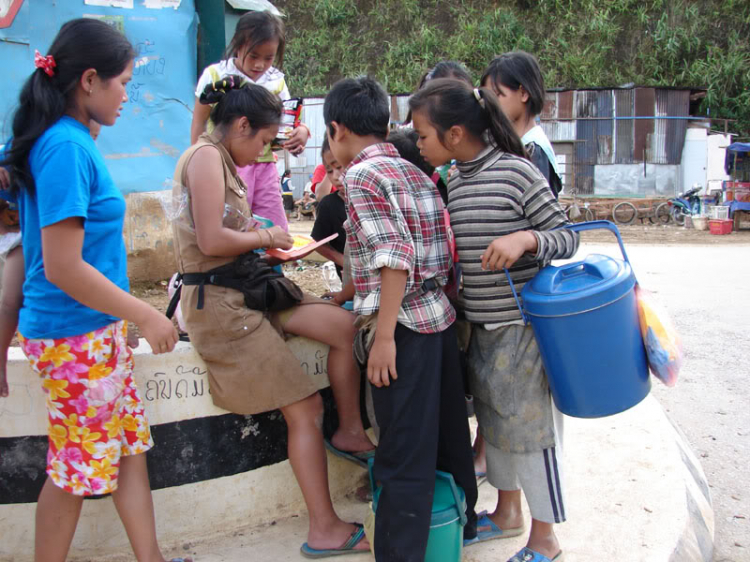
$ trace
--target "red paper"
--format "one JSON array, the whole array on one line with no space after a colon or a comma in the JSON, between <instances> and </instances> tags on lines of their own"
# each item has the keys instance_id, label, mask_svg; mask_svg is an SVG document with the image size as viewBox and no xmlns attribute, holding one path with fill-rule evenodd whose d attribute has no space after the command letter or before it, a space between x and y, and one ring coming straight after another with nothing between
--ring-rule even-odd
<instances>
[{"instance_id":1,"label":"red paper","mask_svg":"<svg viewBox=\"0 0 750 562\"><path fill-rule=\"evenodd\" d=\"M334 233L334 234L319 241L314 241L313 239L308 243L302 246L297 246L287 250L276 248L267 249L265 253L283 262L294 261L305 257L323 245L338 237L338 233ZM295 240L299 240L308 237L295 236Z\"/></svg>"}]
</instances>

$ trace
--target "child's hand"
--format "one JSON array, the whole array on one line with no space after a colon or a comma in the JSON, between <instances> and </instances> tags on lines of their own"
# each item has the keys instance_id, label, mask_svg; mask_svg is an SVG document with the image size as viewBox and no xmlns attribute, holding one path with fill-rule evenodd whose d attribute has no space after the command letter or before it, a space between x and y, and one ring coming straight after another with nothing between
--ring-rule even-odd
<instances>
[{"instance_id":1,"label":"child's hand","mask_svg":"<svg viewBox=\"0 0 750 562\"><path fill-rule=\"evenodd\" d=\"M537 248L537 240L531 231L520 231L496 239L489 245L482 256L482 269L485 271L495 271L510 267L526 252L536 252Z\"/></svg>"},{"instance_id":2,"label":"child's hand","mask_svg":"<svg viewBox=\"0 0 750 562\"><path fill-rule=\"evenodd\" d=\"M9 397L9 388L7 382L6 369L5 365L0 368L0 398Z\"/></svg>"},{"instance_id":3,"label":"child's hand","mask_svg":"<svg viewBox=\"0 0 750 562\"><path fill-rule=\"evenodd\" d=\"M340 306L346 302L345 296L343 295L343 291L339 291L335 292L327 292L323 294L321 298L326 299L330 299L334 303Z\"/></svg>"},{"instance_id":4,"label":"child's hand","mask_svg":"<svg viewBox=\"0 0 750 562\"><path fill-rule=\"evenodd\" d=\"M127 345L129 348L134 349L138 347L139 345L139 339L137 335L132 331L128 331L127 336Z\"/></svg>"},{"instance_id":5,"label":"child's hand","mask_svg":"<svg viewBox=\"0 0 750 562\"><path fill-rule=\"evenodd\" d=\"M144 321L139 324L140 331L151 347L154 354L159 354L172 351L179 338L176 330L171 320L154 308Z\"/></svg>"},{"instance_id":6,"label":"child's hand","mask_svg":"<svg viewBox=\"0 0 750 562\"><path fill-rule=\"evenodd\" d=\"M10 188L10 176L8 170L0 166L0 189L6 190Z\"/></svg>"},{"instance_id":7,"label":"child's hand","mask_svg":"<svg viewBox=\"0 0 750 562\"><path fill-rule=\"evenodd\" d=\"M282 147L293 155L296 156L300 154L304 151L306 144L309 138L309 133L306 127L301 126L295 128L290 136L289 140L282 144Z\"/></svg>"},{"instance_id":8,"label":"child's hand","mask_svg":"<svg viewBox=\"0 0 750 562\"><path fill-rule=\"evenodd\" d=\"M379 338L376 334L369 356L367 371L367 375L370 383L379 388L390 385L390 377L394 380L398 378L396 370L396 345L394 339Z\"/></svg>"},{"instance_id":9,"label":"child's hand","mask_svg":"<svg viewBox=\"0 0 750 562\"><path fill-rule=\"evenodd\" d=\"M272 248L279 248L285 250L292 248L294 241L293 237L280 226L273 226L266 231L271 235L271 244L267 247Z\"/></svg>"}]
</instances>

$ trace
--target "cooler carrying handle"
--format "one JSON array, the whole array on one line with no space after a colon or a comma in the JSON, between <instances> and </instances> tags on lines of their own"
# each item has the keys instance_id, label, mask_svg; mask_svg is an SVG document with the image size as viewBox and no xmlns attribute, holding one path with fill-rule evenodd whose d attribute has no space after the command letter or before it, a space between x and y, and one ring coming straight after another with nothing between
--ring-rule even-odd
<instances>
[{"instance_id":1,"label":"cooler carrying handle","mask_svg":"<svg viewBox=\"0 0 750 562\"><path fill-rule=\"evenodd\" d=\"M461 499L458 489L452 474L438 470L436 470L436 479L440 479L445 481L449 484L459 515L460 524L464 527L467 523L466 508ZM370 483L373 494L373 512L377 511L377 507L379 496L379 491L376 487L373 473L374 459L368 459L368 471Z\"/></svg>"},{"instance_id":2,"label":"cooler carrying handle","mask_svg":"<svg viewBox=\"0 0 750 562\"><path fill-rule=\"evenodd\" d=\"M630 264L620 233L616 225L610 221L604 220L598 220L575 224L563 225L552 230L557 230L561 228L565 228L577 232L600 229L606 229L612 232L616 237L624 259L626 263ZM524 325L528 325L529 321L528 317L524 311L519 299L513 282L510 276L508 269L504 268L505 273L515 300L524 321Z\"/></svg>"}]
</instances>

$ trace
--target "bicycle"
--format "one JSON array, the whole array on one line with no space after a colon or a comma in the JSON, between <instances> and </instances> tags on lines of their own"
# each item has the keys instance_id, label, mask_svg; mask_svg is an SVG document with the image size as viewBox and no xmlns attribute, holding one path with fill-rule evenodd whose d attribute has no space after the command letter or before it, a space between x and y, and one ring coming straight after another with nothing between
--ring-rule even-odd
<instances>
[{"instance_id":1,"label":"bicycle","mask_svg":"<svg viewBox=\"0 0 750 562\"><path fill-rule=\"evenodd\" d=\"M647 218L651 224L667 224L673 216L673 212L670 206L669 202L664 202L656 206L652 213L652 208L639 208L630 201L621 201L614 206L612 211L614 222L619 225L632 225L638 218L643 219Z\"/></svg>"},{"instance_id":2,"label":"bicycle","mask_svg":"<svg viewBox=\"0 0 750 562\"><path fill-rule=\"evenodd\" d=\"M630 201L621 201L614 206L612 210L613 218L614 222L619 225L632 225L638 217L638 209Z\"/></svg>"},{"instance_id":3,"label":"bicycle","mask_svg":"<svg viewBox=\"0 0 750 562\"><path fill-rule=\"evenodd\" d=\"M574 223L579 222L589 222L595 220L595 214L589 207L589 201L583 201L583 207L580 206L577 199L576 190L572 189L573 201L569 206L565 208L565 213L569 220Z\"/></svg>"}]
</instances>

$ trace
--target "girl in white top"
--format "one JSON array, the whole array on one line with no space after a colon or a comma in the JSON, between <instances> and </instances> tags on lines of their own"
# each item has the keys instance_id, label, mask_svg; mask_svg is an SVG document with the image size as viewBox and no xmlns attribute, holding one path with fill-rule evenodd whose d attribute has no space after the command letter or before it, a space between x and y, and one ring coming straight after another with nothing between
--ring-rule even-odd
<instances>
[{"instance_id":1,"label":"girl in white top","mask_svg":"<svg viewBox=\"0 0 750 562\"><path fill-rule=\"evenodd\" d=\"M195 93L196 98L191 127L191 144L195 144L199 136L207 129L211 132L212 126L209 120L211 106L200 104L199 99L206 86L231 75L238 76L250 82L264 87L283 101L291 98L281 69L285 48L285 31L283 22L270 12L246 12L239 20L233 38L228 46L223 60L206 68L198 81ZM283 200L278 187L280 181L274 156L268 144L262 155L251 165L238 168L238 173L247 185L247 199L253 214L260 215L287 230L287 220L283 208ZM296 128L287 142L282 147L295 156L303 151L310 135L309 129L303 125Z\"/></svg>"},{"instance_id":2,"label":"girl in white top","mask_svg":"<svg viewBox=\"0 0 750 562\"><path fill-rule=\"evenodd\" d=\"M545 88L542 74L535 56L523 51L516 51L503 54L494 58L480 80L481 86L493 90L498 97L502 110L511 122L516 133L521 139L530 160L543 174L556 197L562 190L562 173L555 156L553 148L543 129L536 120L543 110L545 98Z\"/></svg>"}]
</instances>

